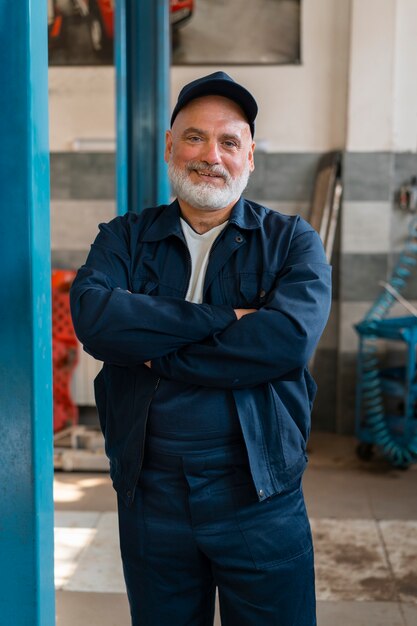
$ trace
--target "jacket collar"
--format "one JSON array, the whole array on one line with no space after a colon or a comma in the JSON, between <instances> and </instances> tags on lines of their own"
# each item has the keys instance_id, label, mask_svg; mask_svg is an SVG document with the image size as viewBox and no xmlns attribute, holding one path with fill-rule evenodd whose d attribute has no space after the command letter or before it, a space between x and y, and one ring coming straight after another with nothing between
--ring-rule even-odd
<instances>
[{"instance_id":1,"label":"jacket collar","mask_svg":"<svg viewBox=\"0 0 417 626\"><path fill-rule=\"evenodd\" d=\"M179 218L180 216L180 209L177 199L173 203L162 208L157 217L141 237L141 240L145 242L150 242L159 241L169 237L170 236L175 235L183 239L183 235Z\"/></svg>"},{"instance_id":2,"label":"jacket collar","mask_svg":"<svg viewBox=\"0 0 417 626\"><path fill-rule=\"evenodd\" d=\"M156 220L154 221L140 239L145 242L158 241L162 240L172 235L179 236L182 240L184 238L180 222L180 207L178 201L176 200L169 205L163 208ZM240 228L245 230L260 228L260 223L259 218L248 201L241 197L234 206L229 219L229 223L233 223Z\"/></svg>"},{"instance_id":3,"label":"jacket collar","mask_svg":"<svg viewBox=\"0 0 417 626\"><path fill-rule=\"evenodd\" d=\"M237 203L233 207L229 221L229 223L235 223L239 228L249 230L255 229L261 226L259 217L254 210L250 202L242 197L241 196Z\"/></svg>"}]
</instances>

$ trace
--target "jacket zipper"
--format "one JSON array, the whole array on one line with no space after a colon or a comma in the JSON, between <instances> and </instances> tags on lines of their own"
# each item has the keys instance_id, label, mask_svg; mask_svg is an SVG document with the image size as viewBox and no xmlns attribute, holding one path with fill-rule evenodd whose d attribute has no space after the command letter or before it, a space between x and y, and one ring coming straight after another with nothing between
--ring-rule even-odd
<instances>
[{"instance_id":1,"label":"jacket zipper","mask_svg":"<svg viewBox=\"0 0 417 626\"><path fill-rule=\"evenodd\" d=\"M158 378L155 386L147 405L146 410L144 429L144 433L142 445L141 456L141 461L138 468L135 479L134 486L132 493L132 500L134 495L141 471L143 464L145 448L146 435L146 431L149 413L150 406L154 395L158 388L160 382L160 378ZM184 299L186 296L191 276L192 268L192 262L191 255L189 251L188 247L184 241L180 239L183 243L187 254L188 262L188 278L186 286L186 290L184 294Z\"/></svg>"},{"instance_id":2,"label":"jacket zipper","mask_svg":"<svg viewBox=\"0 0 417 626\"><path fill-rule=\"evenodd\" d=\"M192 260L190 252L188 247L185 242L183 242L186 250L188 261L188 276L186 285L186 289L184 294L184 298L185 300L190 285L190 281L192 272Z\"/></svg>"}]
</instances>

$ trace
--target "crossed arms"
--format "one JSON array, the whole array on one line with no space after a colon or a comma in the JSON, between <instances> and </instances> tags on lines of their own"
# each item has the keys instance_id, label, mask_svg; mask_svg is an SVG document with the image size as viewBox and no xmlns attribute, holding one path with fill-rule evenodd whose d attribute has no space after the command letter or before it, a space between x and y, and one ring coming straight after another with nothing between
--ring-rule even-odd
<instances>
[{"instance_id":1,"label":"crossed arms","mask_svg":"<svg viewBox=\"0 0 417 626\"><path fill-rule=\"evenodd\" d=\"M110 224L102 225L85 264L79 271L71 290L71 307L75 330L86 351L99 360L122 366L136 366L152 360L152 370L158 375L175 380L211 387L230 388L249 387L278 378L293 378L298 376L313 352L327 320L330 306L330 268L326 262L320 241L315 231L305 230L293 238L288 256L264 305L255 313L238 318L241 313L228 306L189 303L179 298L130 293L130 260L122 220L114 220Z\"/></svg>"}]
</instances>

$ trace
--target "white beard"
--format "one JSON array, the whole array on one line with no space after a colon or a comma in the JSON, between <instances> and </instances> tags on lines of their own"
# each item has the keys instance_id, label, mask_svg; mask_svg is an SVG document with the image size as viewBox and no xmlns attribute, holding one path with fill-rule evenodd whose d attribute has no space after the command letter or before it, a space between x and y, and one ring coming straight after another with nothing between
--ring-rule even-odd
<instances>
[{"instance_id":1,"label":"white beard","mask_svg":"<svg viewBox=\"0 0 417 626\"><path fill-rule=\"evenodd\" d=\"M222 209L226 207L235 201L240 197L247 185L250 174L250 166L248 161L244 170L240 176L234 179L230 175L226 169L221 166L211 166L204 162L195 161L191 161L183 168L176 166L171 155L168 164L168 175L170 180L173 193L178 198L183 200L195 208L208 211ZM222 187L218 187L208 182L203 181L199 182L193 182L190 178L188 173L193 170L200 170L209 171L224 178L225 183Z\"/></svg>"}]
</instances>

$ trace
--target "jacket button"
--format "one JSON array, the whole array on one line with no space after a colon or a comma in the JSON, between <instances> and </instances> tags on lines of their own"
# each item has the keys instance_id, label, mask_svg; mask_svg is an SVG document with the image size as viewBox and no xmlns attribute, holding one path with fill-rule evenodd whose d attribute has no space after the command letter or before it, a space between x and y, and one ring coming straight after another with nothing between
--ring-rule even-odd
<instances>
[{"instance_id":1,"label":"jacket button","mask_svg":"<svg viewBox=\"0 0 417 626\"><path fill-rule=\"evenodd\" d=\"M262 489L261 488L258 492L259 497L263 497L264 495L264 490Z\"/></svg>"},{"instance_id":2,"label":"jacket button","mask_svg":"<svg viewBox=\"0 0 417 626\"><path fill-rule=\"evenodd\" d=\"M237 235L235 239L236 242L238 243L242 243L243 241L243 237L241 235Z\"/></svg>"},{"instance_id":3,"label":"jacket button","mask_svg":"<svg viewBox=\"0 0 417 626\"><path fill-rule=\"evenodd\" d=\"M128 498L130 498L132 494L131 491L128 491L126 495L127 495Z\"/></svg>"},{"instance_id":4,"label":"jacket button","mask_svg":"<svg viewBox=\"0 0 417 626\"><path fill-rule=\"evenodd\" d=\"M259 296L260 298L264 298L266 295L266 291L262 289L259 294Z\"/></svg>"}]
</instances>

